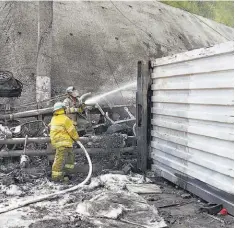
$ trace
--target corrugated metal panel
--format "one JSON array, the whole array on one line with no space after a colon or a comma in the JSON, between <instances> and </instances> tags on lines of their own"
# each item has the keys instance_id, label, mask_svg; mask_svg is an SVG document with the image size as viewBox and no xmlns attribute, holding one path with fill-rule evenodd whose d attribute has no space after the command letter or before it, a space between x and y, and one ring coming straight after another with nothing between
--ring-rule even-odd
<instances>
[{"instance_id":1,"label":"corrugated metal panel","mask_svg":"<svg viewBox=\"0 0 235 228\"><path fill-rule=\"evenodd\" d=\"M172 56L157 59L152 62L153 69L152 78L153 82L152 87L152 118L151 123L152 127L151 156L154 162L152 169L156 171L161 175L169 180L179 184L184 182L184 187L208 201L223 202L232 214L234 188L233 184L234 174L234 147L233 122L234 111L233 107L234 101L234 81L233 77L234 71L234 63L233 42L228 42L210 48L200 49Z\"/></svg>"}]
</instances>

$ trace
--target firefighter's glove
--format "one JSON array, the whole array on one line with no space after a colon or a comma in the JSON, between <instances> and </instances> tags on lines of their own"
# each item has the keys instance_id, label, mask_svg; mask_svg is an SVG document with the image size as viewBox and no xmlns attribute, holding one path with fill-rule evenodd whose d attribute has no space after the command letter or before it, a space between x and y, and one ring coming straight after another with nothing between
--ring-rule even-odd
<instances>
[{"instance_id":1,"label":"firefighter's glove","mask_svg":"<svg viewBox=\"0 0 235 228\"><path fill-rule=\"evenodd\" d=\"M86 104L84 103L82 103L80 107L81 109L85 109L86 108Z\"/></svg>"},{"instance_id":2,"label":"firefighter's glove","mask_svg":"<svg viewBox=\"0 0 235 228\"><path fill-rule=\"evenodd\" d=\"M83 111L81 107L77 108L71 107L73 108L67 108L66 111L67 114L79 113L83 113L81 112Z\"/></svg>"}]
</instances>

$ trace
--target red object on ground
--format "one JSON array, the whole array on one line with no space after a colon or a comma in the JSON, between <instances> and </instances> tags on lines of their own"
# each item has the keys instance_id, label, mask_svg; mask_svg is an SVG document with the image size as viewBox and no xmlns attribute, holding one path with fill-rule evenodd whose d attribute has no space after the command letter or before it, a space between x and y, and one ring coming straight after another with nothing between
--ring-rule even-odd
<instances>
[{"instance_id":1,"label":"red object on ground","mask_svg":"<svg viewBox=\"0 0 235 228\"><path fill-rule=\"evenodd\" d=\"M228 213L227 209L223 208L219 213L221 215L227 215Z\"/></svg>"}]
</instances>

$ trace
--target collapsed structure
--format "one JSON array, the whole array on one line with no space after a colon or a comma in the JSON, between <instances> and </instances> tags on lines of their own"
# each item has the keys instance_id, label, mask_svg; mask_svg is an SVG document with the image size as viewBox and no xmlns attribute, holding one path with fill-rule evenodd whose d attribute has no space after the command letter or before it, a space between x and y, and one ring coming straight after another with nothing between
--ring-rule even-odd
<instances>
[{"instance_id":1,"label":"collapsed structure","mask_svg":"<svg viewBox=\"0 0 235 228\"><path fill-rule=\"evenodd\" d=\"M76 86L80 94L91 92L95 94L109 91L122 85L136 80L137 72L137 60L151 58L155 58L224 42L233 39L233 29L212 21L157 2L106 2L100 3L94 2L49 2L1 2L1 14L0 18L3 34L0 39L0 43L4 43L0 64L1 68L10 72L25 85L21 97L17 99L6 98L0 99L1 113L5 115L1 119L5 121L4 125L10 128L22 125L21 133L16 131L20 128L14 128L12 134L16 137L25 137L26 134L39 137L45 134L42 118L46 123L49 123L51 112L48 107L52 106L55 101L63 99L66 86L72 85ZM104 119L99 124L101 109L92 110L96 121L93 123L95 134L108 133L124 133L130 136L134 136L133 131L134 120L124 108L128 106L131 112L135 117L135 88L131 88L125 91L121 91L104 99L100 103L104 112L101 116L105 117L104 113L108 111L110 116L114 113L118 113L121 121L115 125ZM37 122L19 122L18 117L36 118ZM37 128L38 132L29 132L31 128ZM7 146L11 149L16 146ZM11 23L5 23L9 19ZM27 39L27 43L23 42Z\"/></svg>"},{"instance_id":2,"label":"collapsed structure","mask_svg":"<svg viewBox=\"0 0 235 228\"><path fill-rule=\"evenodd\" d=\"M0 158L2 162L1 172L2 192L6 195L17 194L21 196L28 193L31 186L24 187L24 183L36 182L35 190L39 190L42 195L43 191L42 185L51 186L45 179L50 173L50 164L53 159L54 152L50 146L47 126L52 115L52 105L57 101L65 98L64 91L68 85L75 85L82 95L88 92L99 93L109 91L122 85L136 80L137 72L137 60L162 57L167 55L212 45L233 39L233 29L214 22L162 4L158 2L112 2L93 2L26 2L1 2L1 12L0 17L3 34L0 39L0 43L4 43L0 65L3 69L10 72L24 84L23 91L21 83L17 84L22 95L19 99L13 99L9 96L5 99L1 99L0 132ZM112 169L118 170L123 169L122 173L130 173L143 166L147 167L147 159L143 162L139 159L136 144L136 125L138 133L142 130L141 126L147 119L143 108L137 99L137 114L135 100L136 88L122 91L105 99L94 108L86 113L85 118L90 122L91 131L81 130L81 142L84 137L89 139L85 145L92 157L94 168L94 173L98 175ZM138 208L146 218L145 208L154 218L146 217L150 227L154 222L161 227L165 227L165 223L158 217L158 213L144 203L142 198L131 196L133 200L127 205L116 207L115 201L111 212L116 214L116 220L129 210L133 213L134 209L128 205L134 202L143 205ZM125 201L129 193L114 193L107 192L100 198L92 197L85 192L80 194L91 199L79 205L78 209L82 215L96 215L96 211L87 209L82 211L88 205L100 207L104 199L110 200L110 194ZM82 155L80 148L75 148L78 164L74 171L78 174L74 184L80 182L87 170L87 164ZM145 152L146 148L146 135L141 139L144 133L137 135L137 139L145 143L138 150ZM31 158L31 162L25 161L19 167L21 155L26 155ZM108 187L103 182L93 188L99 187L96 194ZM105 227L104 217L96 220L98 227L101 223ZM128 227L136 227L136 224L128 224L123 221L118 221L123 227L123 223ZM67 210L69 215L75 215L73 211ZM101 206L102 215L107 213ZM63 206L56 212L61 213ZM53 186L53 191L57 191L57 187ZM46 205L46 211L52 208ZM143 71L137 74L144 76ZM15 186L19 183L20 189ZM116 225L115 221L109 223ZM143 225L139 220L137 224ZM79 197L75 194L76 201ZM133 183L128 179L127 183ZM8 205L11 200L7 199ZM37 29L39 23L39 34ZM30 193L34 198L35 194Z\"/></svg>"}]
</instances>

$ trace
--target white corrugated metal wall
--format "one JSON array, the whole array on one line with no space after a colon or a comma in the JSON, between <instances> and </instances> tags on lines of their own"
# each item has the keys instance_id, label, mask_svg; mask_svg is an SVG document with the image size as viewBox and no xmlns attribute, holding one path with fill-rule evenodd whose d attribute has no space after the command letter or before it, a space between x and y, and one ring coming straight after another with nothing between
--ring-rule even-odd
<instances>
[{"instance_id":1,"label":"white corrugated metal wall","mask_svg":"<svg viewBox=\"0 0 235 228\"><path fill-rule=\"evenodd\" d=\"M233 121L234 111L233 107L234 95L234 83L233 79L234 69L234 52L233 42L227 42L210 48L200 49L178 54L173 56L166 57L152 61L153 71L152 76L152 118L151 123L152 127L151 154L154 163L152 169L162 176L178 184L180 176L186 183L192 184L189 190L196 194L199 191L208 191L206 187L211 187L216 189L216 193L213 193L217 201L221 199L232 207L234 203L225 198L220 192L233 195L234 193L233 181L234 177ZM203 197L202 192L197 195ZM211 200L204 196L205 200Z\"/></svg>"}]
</instances>

